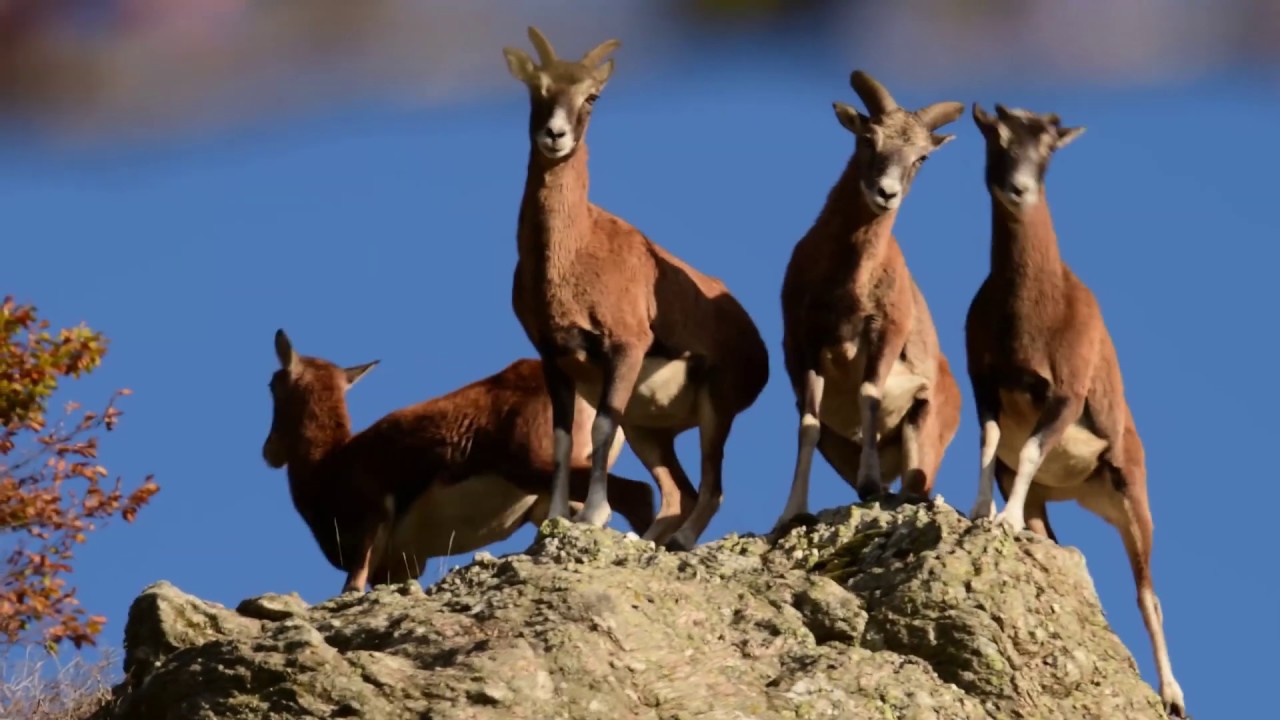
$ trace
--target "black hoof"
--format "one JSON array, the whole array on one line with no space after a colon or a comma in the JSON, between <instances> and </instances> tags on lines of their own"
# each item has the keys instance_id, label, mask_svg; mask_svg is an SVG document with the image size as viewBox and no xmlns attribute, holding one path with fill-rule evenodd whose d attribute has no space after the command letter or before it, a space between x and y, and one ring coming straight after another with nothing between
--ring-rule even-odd
<instances>
[{"instance_id":1,"label":"black hoof","mask_svg":"<svg viewBox=\"0 0 1280 720\"><path fill-rule=\"evenodd\" d=\"M892 493L887 492L886 488L881 485L877 484L875 485L855 486L855 491L858 496L860 504L879 500L883 501L892 497Z\"/></svg>"},{"instance_id":2,"label":"black hoof","mask_svg":"<svg viewBox=\"0 0 1280 720\"><path fill-rule=\"evenodd\" d=\"M691 548L685 546L684 543L674 537L669 539L663 544L663 548L669 552L685 552L691 549Z\"/></svg>"},{"instance_id":3,"label":"black hoof","mask_svg":"<svg viewBox=\"0 0 1280 720\"><path fill-rule=\"evenodd\" d=\"M928 504L932 504L933 500L930 496L913 493L903 493L901 496L902 503L915 505Z\"/></svg>"},{"instance_id":4,"label":"black hoof","mask_svg":"<svg viewBox=\"0 0 1280 720\"><path fill-rule=\"evenodd\" d=\"M810 528L818 525L818 519L811 513L806 512L796 514L786 521L780 524L773 529L772 534L778 537L784 536L794 529L800 527Z\"/></svg>"}]
</instances>

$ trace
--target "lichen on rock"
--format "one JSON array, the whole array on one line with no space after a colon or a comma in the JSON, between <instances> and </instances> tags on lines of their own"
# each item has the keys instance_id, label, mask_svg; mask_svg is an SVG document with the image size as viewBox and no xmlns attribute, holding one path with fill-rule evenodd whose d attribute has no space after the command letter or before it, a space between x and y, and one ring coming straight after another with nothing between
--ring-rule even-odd
<instances>
[{"instance_id":1,"label":"lichen on rock","mask_svg":"<svg viewBox=\"0 0 1280 720\"><path fill-rule=\"evenodd\" d=\"M546 522L528 551L497 558L483 554L424 591L417 582L346 594L309 607L295 596L273 594L245 600L234 611L190 596L165 582L154 583L134 601L126 630L126 683L117 689L117 707L97 720L334 718L533 719L928 718L1163 718L1158 697L1140 678L1131 655L1107 625L1080 555L1076 550L971 523L939 499L928 505L867 504L824 511L813 526L793 528L778 538L736 534L685 553L670 553L633 536L557 520Z\"/></svg>"}]
</instances>

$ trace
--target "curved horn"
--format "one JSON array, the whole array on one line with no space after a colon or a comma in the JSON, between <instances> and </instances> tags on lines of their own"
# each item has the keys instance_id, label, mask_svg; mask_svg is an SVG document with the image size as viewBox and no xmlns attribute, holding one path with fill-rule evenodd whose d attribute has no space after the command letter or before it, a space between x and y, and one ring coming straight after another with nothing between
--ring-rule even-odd
<instances>
[{"instance_id":1,"label":"curved horn","mask_svg":"<svg viewBox=\"0 0 1280 720\"><path fill-rule=\"evenodd\" d=\"M959 102L945 101L932 104L919 110L915 113L919 120L931 131L956 120L964 112L964 105Z\"/></svg>"},{"instance_id":2,"label":"curved horn","mask_svg":"<svg viewBox=\"0 0 1280 720\"><path fill-rule=\"evenodd\" d=\"M585 54L582 58L580 62L589 67L593 67L597 65L610 53L617 49L621 44L619 40L615 39L611 39L603 42Z\"/></svg>"},{"instance_id":3,"label":"curved horn","mask_svg":"<svg viewBox=\"0 0 1280 720\"><path fill-rule=\"evenodd\" d=\"M544 67L556 61L557 57L552 46L545 36L535 26L528 26L528 35L531 42L539 56L539 62Z\"/></svg>"},{"instance_id":4,"label":"curved horn","mask_svg":"<svg viewBox=\"0 0 1280 720\"><path fill-rule=\"evenodd\" d=\"M877 116L891 111L899 107L885 87L862 70L855 70L850 77L850 83L852 87L866 106L871 116Z\"/></svg>"}]
</instances>

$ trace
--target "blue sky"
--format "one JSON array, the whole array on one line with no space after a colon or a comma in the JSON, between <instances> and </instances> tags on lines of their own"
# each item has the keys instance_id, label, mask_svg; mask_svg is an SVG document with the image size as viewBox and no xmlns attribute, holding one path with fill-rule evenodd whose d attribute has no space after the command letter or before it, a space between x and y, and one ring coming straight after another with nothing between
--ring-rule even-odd
<instances>
[{"instance_id":1,"label":"blue sky","mask_svg":"<svg viewBox=\"0 0 1280 720\"><path fill-rule=\"evenodd\" d=\"M0 194L6 233L0 288L36 305L57 324L86 321L113 340L106 365L70 393L90 406L121 385L133 389L120 430L105 439L103 461L131 481L153 472L164 489L133 526L110 526L81 551L76 575L86 607L111 617L103 643L118 646L130 600L158 578L229 606L250 595L295 590L312 603L335 594L344 578L324 560L289 501L284 472L268 469L259 453L269 425L273 331L284 326L300 351L347 364L383 360L348 396L357 429L396 407L446 392L532 353L509 307L515 221L527 158L525 91L515 81L488 101L425 110L363 104L191 139L72 153L5 135L0 150ZM1260 708L1279 631L1269 523L1242 514L1267 470L1255 449L1265 447L1274 388L1247 378L1253 354L1276 350L1270 333L1254 338L1263 307L1274 306L1273 129L1280 107L1276 94L1239 76L1155 89L909 84L869 64L907 107L953 98L1052 110L1089 131L1055 158L1047 184L1064 256L1098 296L1120 355L1128 396L1146 445L1155 522L1154 578L1163 605L1174 668L1194 715L1228 718ZM792 246L809 226L853 147L829 107L833 99L856 103L843 62L786 63L762 53L743 53L726 62L699 62L667 76L631 79L623 55L591 128L592 197L698 268L723 279L753 315L772 353L772 380L755 405L739 417L727 450L724 506L702 539L769 529L786 499L794 456L796 417L781 363L778 289ZM936 491L964 510L976 496L977 430L963 359L963 314L988 265L989 201L982 183L982 139L966 113L950 130L960 135L923 169L899 217L896 232L965 391L964 423L946 455ZM1059 539L1084 551L1107 615L1150 681L1155 673L1128 566L1115 531L1073 504L1049 508ZM853 501L852 490L818 462L810 504L819 509ZM529 527L490 552L519 552L533 537ZM696 432L677 445L687 467L697 468ZM638 479L648 476L628 450L615 470ZM438 579L442 561L432 560L424 582Z\"/></svg>"}]
</instances>

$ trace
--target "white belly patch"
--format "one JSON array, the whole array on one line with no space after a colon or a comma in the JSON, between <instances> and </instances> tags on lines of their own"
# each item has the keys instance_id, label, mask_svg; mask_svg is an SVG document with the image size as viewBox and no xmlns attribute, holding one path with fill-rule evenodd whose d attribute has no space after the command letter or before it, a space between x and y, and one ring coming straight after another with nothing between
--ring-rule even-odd
<instances>
[{"instance_id":1,"label":"white belly patch","mask_svg":"<svg viewBox=\"0 0 1280 720\"><path fill-rule=\"evenodd\" d=\"M1086 481L1096 468L1099 456L1109 444L1086 427L1077 422L1067 429L1059 442L1046 454L1034 480L1038 484L1053 487L1067 487ZM1001 391L1000 435L997 454L1001 461L1016 472L1020 453L1040 415L1027 395L1021 392Z\"/></svg>"},{"instance_id":2,"label":"white belly patch","mask_svg":"<svg viewBox=\"0 0 1280 720\"><path fill-rule=\"evenodd\" d=\"M855 343L848 343L837 352L828 351L822 354L819 369L825 379L823 397L820 409L820 421L832 430L849 439L859 441L862 434L859 394L866 365ZM914 404L921 392L929 386L929 379L917 374L900 359L893 364L882 394L879 433L883 434L898 426Z\"/></svg>"},{"instance_id":3,"label":"white belly patch","mask_svg":"<svg viewBox=\"0 0 1280 720\"><path fill-rule=\"evenodd\" d=\"M478 475L453 485L432 488L417 499L397 524L393 533L388 562L415 568L415 577L421 574L428 558L470 552L509 537L524 523L526 515L539 496L527 493L498 475Z\"/></svg>"},{"instance_id":4,"label":"white belly patch","mask_svg":"<svg viewBox=\"0 0 1280 720\"><path fill-rule=\"evenodd\" d=\"M699 386L690 380L690 362L686 359L669 359L657 357L647 357L644 361L624 416L624 422L651 427L686 427L697 423L697 402ZM601 390L598 376L590 379L579 377L577 383L577 390L580 396L593 406L598 402Z\"/></svg>"}]
</instances>

